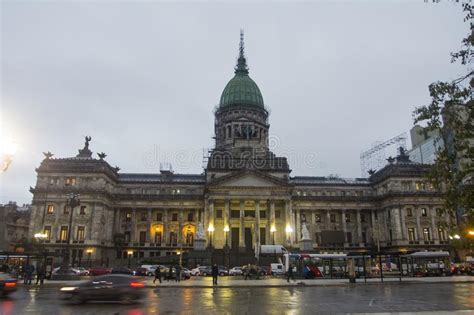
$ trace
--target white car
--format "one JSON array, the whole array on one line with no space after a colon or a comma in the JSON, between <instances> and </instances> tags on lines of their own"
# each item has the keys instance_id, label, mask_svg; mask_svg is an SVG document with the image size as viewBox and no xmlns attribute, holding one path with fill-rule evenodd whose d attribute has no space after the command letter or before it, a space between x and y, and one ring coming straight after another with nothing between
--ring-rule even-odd
<instances>
[{"instance_id":1,"label":"white car","mask_svg":"<svg viewBox=\"0 0 474 315\"><path fill-rule=\"evenodd\" d=\"M242 267L233 267L233 268L229 270L229 275L233 276L238 275L242 275L243 273Z\"/></svg>"},{"instance_id":2,"label":"white car","mask_svg":"<svg viewBox=\"0 0 474 315\"><path fill-rule=\"evenodd\" d=\"M190 271L190 274L193 276L207 275L209 274L210 276L209 268L210 270L210 267L204 266L200 266L196 268L195 268Z\"/></svg>"}]
</instances>

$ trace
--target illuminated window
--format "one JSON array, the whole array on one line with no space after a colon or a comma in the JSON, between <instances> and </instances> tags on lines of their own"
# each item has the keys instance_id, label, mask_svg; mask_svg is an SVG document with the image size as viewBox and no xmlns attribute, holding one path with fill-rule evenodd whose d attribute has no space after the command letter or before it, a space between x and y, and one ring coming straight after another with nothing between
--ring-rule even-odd
<instances>
[{"instance_id":1,"label":"illuminated window","mask_svg":"<svg viewBox=\"0 0 474 315\"><path fill-rule=\"evenodd\" d=\"M82 241L85 239L85 227L83 226L79 226L77 230L77 240Z\"/></svg>"},{"instance_id":2,"label":"illuminated window","mask_svg":"<svg viewBox=\"0 0 474 315\"><path fill-rule=\"evenodd\" d=\"M54 205L48 205L47 208L47 214L53 214L54 212Z\"/></svg>"},{"instance_id":3,"label":"illuminated window","mask_svg":"<svg viewBox=\"0 0 474 315\"><path fill-rule=\"evenodd\" d=\"M76 178L74 177L68 177L70 178L66 178L65 184L67 185L65 186L75 186L76 184Z\"/></svg>"},{"instance_id":4,"label":"illuminated window","mask_svg":"<svg viewBox=\"0 0 474 315\"><path fill-rule=\"evenodd\" d=\"M430 241L431 239L430 229L428 228L423 228L423 237L425 241Z\"/></svg>"},{"instance_id":5,"label":"illuminated window","mask_svg":"<svg viewBox=\"0 0 474 315\"><path fill-rule=\"evenodd\" d=\"M423 182L416 182L415 185L416 190L418 191L422 190L426 190L426 184Z\"/></svg>"},{"instance_id":6,"label":"illuminated window","mask_svg":"<svg viewBox=\"0 0 474 315\"><path fill-rule=\"evenodd\" d=\"M421 208L421 215L425 217L427 216L427 209L425 208Z\"/></svg>"},{"instance_id":7,"label":"illuminated window","mask_svg":"<svg viewBox=\"0 0 474 315\"><path fill-rule=\"evenodd\" d=\"M408 228L408 240L411 241L415 241L416 237L415 233L415 229L413 228Z\"/></svg>"},{"instance_id":8,"label":"illuminated window","mask_svg":"<svg viewBox=\"0 0 474 315\"><path fill-rule=\"evenodd\" d=\"M126 221L131 221L132 215L132 213L131 212L127 212L126 215Z\"/></svg>"},{"instance_id":9,"label":"illuminated window","mask_svg":"<svg viewBox=\"0 0 474 315\"><path fill-rule=\"evenodd\" d=\"M62 241L66 241L68 237L68 227L66 226L62 226L60 230L60 240Z\"/></svg>"},{"instance_id":10,"label":"illuminated window","mask_svg":"<svg viewBox=\"0 0 474 315\"><path fill-rule=\"evenodd\" d=\"M44 234L46 235L45 239L48 240L52 239L51 238L51 226L45 226L44 229Z\"/></svg>"}]
</instances>

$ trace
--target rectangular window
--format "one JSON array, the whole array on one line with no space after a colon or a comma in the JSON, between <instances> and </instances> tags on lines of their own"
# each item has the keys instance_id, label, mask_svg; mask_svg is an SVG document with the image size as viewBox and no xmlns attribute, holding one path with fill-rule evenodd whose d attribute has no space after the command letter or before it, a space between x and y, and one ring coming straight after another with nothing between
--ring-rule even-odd
<instances>
[{"instance_id":1,"label":"rectangular window","mask_svg":"<svg viewBox=\"0 0 474 315\"><path fill-rule=\"evenodd\" d=\"M266 218L267 217L266 214L267 212L265 210L261 210L260 213L260 218Z\"/></svg>"},{"instance_id":2,"label":"rectangular window","mask_svg":"<svg viewBox=\"0 0 474 315\"><path fill-rule=\"evenodd\" d=\"M224 211L220 210L217 210L216 213L216 218L218 219L222 219L222 212Z\"/></svg>"},{"instance_id":3,"label":"rectangular window","mask_svg":"<svg viewBox=\"0 0 474 315\"><path fill-rule=\"evenodd\" d=\"M130 231L126 231L125 233L124 231L124 241L125 243L129 243L131 240L131 235Z\"/></svg>"},{"instance_id":4,"label":"rectangular window","mask_svg":"<svg viewBox=\"0 0 474 315\"><path fill-rule=\"evenodd\" d=\"M276 219L280 219L281 218L281 214L280 210L275 210L275 217Z\"/></svg>"},{"instance_id":5,"label":"rectangular window","mask_svg":"<svg viewBox=\"0 0 474 315\"><path fill-rule=\"evenodd\" d=\"M85 215L86 211L86 206L81 206L80 209L80 215Z\"/></svg>"},{"instance_id":6,"label":"rectangular window","mask_svg":"<svg viewBox=\"0 0 474 315\"><path fill-rule=\"evenodd\" d=\"M77 230L77 235L76 239L79 241L83 241L85 238L85 227L83 226L79 226Z\"/></svg>"},{"instance_id":7,"label":"rectangular window","mask_svg":"<svg viewBox=\"0 0 474 315\"><path fill-rule=\"evenodd\" d=\"M430 229L428 228L423 228L423 235L424 241L431 241Z\"/></svg>"},{"instance_id":8,"label":"rectangular window","mask_svg":"<svg viewBox=\"0 0 474 315\"><path fill-rule=\"evenodd\" d=\"M447 240L446 236L446 232L444 228L441 227L439 228L438 229L439 240L441 241L445 241Z\"/></svg>"},{"instance_id":9,"label":"rectangular window","mask_svg":"<svg viewBox=\"0 0 474 315\"><path fill-rule=\"evenodd\" d=\"M76 178L74 177L68 177L70 178L66 178L66 183L65 181L66 186L75 186L76 184Z\"/></svg>"},{"instance_id":10,"label":"rectangular window","mask_svg":"<svg viewBox=\"0 0 474 315\"><path fill-rule=\"evenodd\" d=\"M366 231L362 231L361 235L362 233L362 241L363 243L367 243L367 235Z\"/></svg>"},{"instance_id":11,"label":"rectangular window","mask_svg":"<svg viewBox=\"0 0 474 315\"><path fill-rule=\"evenodd\" d=\"M158 212L156 218L157 221L164 221L162 220L163 214L162 212Z\"/></svg>"},{"instance_id":12,"label":"rectangular window","mask_svg":"<svg viewBox=\"0 0 474 315\"><path fill-rule=\"evenodd\" d=\"M321 216L318 214L316 214L315 217L316 223L321 223Z\"/></svg>"},{"instance_id":13,"label":"rectangular window","mask_svg":"<svg viewBox=\"0 0 474 315\"><path fill-rule=\"evenodd\" d=\"M421 208L421 215L425 217L427 216L427 209L425 208Z\"/></svg>"},{"instance_id":14,"label":"rectangular window","mask_svg":"<svg viewBox=\"0 0 474 315\"><path fill-rule=\"evenodd\" d=\"M415 187L417 191L424 190L426 189L426 186L424 182L416 182L415 185Z\"/></svg>"},{"instance_id":15,"label":"rectangular window","mask_svg":"<svg viewBox=\"0 0 474 315\"><path fill-rule=\"evenodd\" d=\"M62 226L60 230L60 240L62 241L66 241L68 237L68 227L66 226Z\"/></svg>"},{"instance_id":16,"label":"rectangular window","mask_svg":"<svg viewBox=\"0 0 474 315\"><path fill-rule=\"evenodd\" d=\"M408 217L412 217L413 215L412 209L411 208L407 208L406 210L406 214Z\"/></svg>"},{"instance_id":17,"label":"rectangular window","mask_svg":"<svg viewBox=\"0 0 474 315\"><path fill-rule=\"evenodd\" d=\"M415 241L416 239L415 233L415 229L413 228L408 228L408 240L411 241Z\"/></svg>"},{"instance_id":18,"label":"rectangular window","mask_svg":"<svg viewBox=\"0 0 474 315\"><path fill-rule=\"evenodd\" d=\"M172 213L172 221L178 221L178 213Z\"/></svg>"},{"instance_id":19,"label":"rectangular window","mask_svg":"<svg viewBox=\"0 0 474 315\"><path fill-rule=\"evenodd\" d=\"M140 244L144 244L146 241L146 231L140 231L139 238L139 242Z\"/></svg>"},{"instance_id":20,"label":"rectangular window","mask_svg":"<svg viewBox=\"0 0 474 315\"><path fill-rule=\"evenodd\" d=\"M365 214L363 212L362 214L361 212L360 217L361 222L366 222Z\"/></svg>"},{"instance_id":21,"label":"rectangular window","mask_svg":"<svg viewBox=\"0 0 474 315\"><path fill-rule=\"evenodd\" d=\"M334 223L335 221L336 223L336 215L334 214L330 214L330 222Z\"/></svg>"},{"instance_id":22,"label":"rectangular window","mask_svg":"<svg viewBox=\"0 0 474 315\"><path fill-rule=\"evenodd\" d=\"M320 245L322 242L322 236L321 232L317 232L316 234L315 232L315 240L318 245Z\"/></svg>"},{"instance_id":23,"label":"rectangular window","mask_svg":"<svg viewBox=\"0 0 474 315\"><path fill-rule=\"evenodd\" d=\"M48 205L47 208L47 214L53 214L54 212L54 205Z\"/></svg>"},{"instance_id":24,"label":"rectangular window","mask_svg":"<svg viewBox=\"0 0 474 315\"><path fill-rule=\"evenodd\" d=\"M374 213L375 222L376 221L378 221L378 214L376 210Z\"/></svg>"},{"instance_id":25,"label":"rectangular window","mask_svg":"<svg viewBox=\"0 0 474 315\"><path fill-rule=\"evenodd\" d=\"M437 208L436 211L437 216L439 217L443 216L444 212L443 209L439 208Z\"/></svg>"},{"instance_id":26,"label":"rectangular window","mask_svg":"<svg viewBox=\"0 0 474 315\"><path fill-rule=\"evenodd\" d=\"M244 216L247 217L253 217L254 219L255 215L255 211L253 210L245 210L244 212Z\"/></svg>"},{"instance_id":27,"label":"rectangular window","mask_svg":"<svg viewBox=\"0 0 474 315\"><path fill-rule=\"evenodd\" d=\"M162 238L162 233L159 231L158 230L155 234L155 242L156 246L161 246Z\"/></svg>"},{"instance_id":28,"label":"rectangular window","mask_svg":"<svg viewBox=\"0 0 474 315\"><path fill-rule=\"evenodd\" d=\"M64 205L63 210L64 215L65 214L69 214L69 209L70 207L66 205Z\"/></svg>"},{"instance_id":29,"label":"rectangular window","mask_svg":"<svg viewBox=\"0 0 474 315\"><path fill-rule=\"evenodd\" d=\"M131 212L127 212L126 215L126 221L131 221L132 217L132 213Z\"/></svg>"},{"instance_id":30,"label":"rectangular window","mask_svg":"<svg viewBox=\"0 0 474 315\"><path fill-rule=\"evenodd\" d=\"M51 226L45 226L44 229L44 234L46 235L45 239L49 241L50 239L51 241Z\"/></svg>"},{"instance_id":31,"label":"rectangular window","mask_svg":"<svg viewBox=\"0 0 474 315\"><path fill-rule=\"evenodd\" d=\"M351 223L350 214L346 213L345 216L345 222L349 223L350 221Z\"/></svg>"},{"instance_id":32,"label":"rectangular window","mask_svg":"<svg viewBox=\"0 0 474 315\"><path fill-rule=\"evenodd\" d=\"M240 211L238 210L231 210L231 218L239 218L240 216Z\"/></svg>"},{"instance_id":33,"label":"rectangular window","mask_svg":"<svg viewBox=\"0 0 474 315\"><path fill-rule=\"evenodd\" d=\"M194 214L193 212L189 212L187 216L187 221L194 221Z\"/></svg>"},{"instance_id":34,"label":"rectangular window","mask_svg":"<svg viewBox=\"0 0 474 315\"><path fill-rule=\"evenodd\" d=\"M347 232L346 235L347 243L352 243L352 234L351 232Z\"/></svg>"},{"instance_id":35,"label":"rectangular window","mask_svg":"<svg viewBox=\"0 0 474 315\"><path fill-rule=\"evenodd\" d=\"M141 212L141 221L147 221L147 212Z\"/></svg>"}]
</instances>

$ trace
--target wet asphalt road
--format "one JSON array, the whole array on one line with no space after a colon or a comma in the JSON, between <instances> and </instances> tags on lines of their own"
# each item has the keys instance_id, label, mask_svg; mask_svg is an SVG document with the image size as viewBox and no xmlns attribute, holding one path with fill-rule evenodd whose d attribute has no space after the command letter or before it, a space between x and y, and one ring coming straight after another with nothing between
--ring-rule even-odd
<instances>
[{"instance_id":1,"label":"wet asphalt road","mask_svg":"<svg viewBox=\"0 0 474 315\"><path fill-rule=\"evenodd\" d=\"M474 310L474 283L444 283L442 284L410 284L339 286L334 286L279 288L161 288L155 289L147 288L147 298L139 304L127 305L112 303L89 303L82 305L69 305L58 299L59 295L57 287L28 288L22 287L9 298L0 299L0 315L33 314L82 314L125 314L129 315L182 313L191 314L305 314L326 313L373 312L435 311Z\"/></svg>"}]
</instances>

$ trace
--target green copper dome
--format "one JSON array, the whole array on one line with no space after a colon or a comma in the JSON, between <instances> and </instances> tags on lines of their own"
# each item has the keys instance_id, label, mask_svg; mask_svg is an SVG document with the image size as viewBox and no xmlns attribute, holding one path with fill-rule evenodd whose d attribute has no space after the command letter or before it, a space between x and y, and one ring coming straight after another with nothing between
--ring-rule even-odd
<instances>
[{"instance_id":1,"label":"green copper dome","mask_svg":"<svg viewBox=\"0 0 474 315\"><path fill-rule=\"evenodd\" d=\"M219 107L224 107L236 105L240 105L264 107L263 97L256 83L249 77L248 73L249 73L244 54L243 34L241 31L241 36L239 54L237 65L235 68L235 76L229 81L221 95Z\"/></svg>"}]
</instances>

